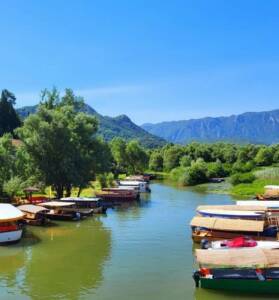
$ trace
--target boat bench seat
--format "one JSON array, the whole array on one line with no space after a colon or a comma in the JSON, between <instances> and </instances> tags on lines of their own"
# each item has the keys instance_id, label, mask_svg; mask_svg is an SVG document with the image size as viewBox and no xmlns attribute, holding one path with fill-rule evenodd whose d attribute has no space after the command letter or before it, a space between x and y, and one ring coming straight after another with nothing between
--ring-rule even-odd
<instances>
[{"instance_id":1,"label":"boat bench seat","mask_svg":"<svg viewBox=\"0 0 279 300\"><path fill-rule=\"evenodd\" d=\"M258 277L255 271L256 270L238 269L212 269L211 272L213 276L214 279L244 279L242 278L249 279L258 279Z\"/></svg>"}]
</instances>

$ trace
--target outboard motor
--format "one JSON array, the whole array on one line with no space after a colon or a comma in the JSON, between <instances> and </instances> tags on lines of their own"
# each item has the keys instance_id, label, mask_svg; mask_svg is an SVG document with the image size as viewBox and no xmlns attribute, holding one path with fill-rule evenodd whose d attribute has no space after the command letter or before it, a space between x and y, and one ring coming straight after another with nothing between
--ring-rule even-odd
<instances>
[{"instance_id":1,"label":"outboard motor","mask_svg":"<svg viewBox=\"0 0 279 300\"><path fill-rule=\"evenodd\" d=\"M200 245L202 250L203 249L209 249L211 245L209 241L206 239L202 239Z\"/></svg>"},{"instance_id":2,"label":"outboard motor","mask_svg":"<svg viewBox=\"0 0 279 300\"><path fill-rule=\"evenodd\" d=\"M200 276L200 272L199 271L195 271L193 275L193 278L195 282L195 287L198 288L199 288Z\"/></svg>"}]
</instances>

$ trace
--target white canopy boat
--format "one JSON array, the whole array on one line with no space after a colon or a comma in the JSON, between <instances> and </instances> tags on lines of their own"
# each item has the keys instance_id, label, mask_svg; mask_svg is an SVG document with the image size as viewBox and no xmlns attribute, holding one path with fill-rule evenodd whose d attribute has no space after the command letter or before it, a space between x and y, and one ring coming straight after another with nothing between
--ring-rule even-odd
<instances>
[{"instance_id":1,"label":"white canopy boat","mask_svg":"<svg viewBox=\"0 0 279 300\"><path fill-rule=\"evenodd\" d=\"M277 211L279 211L279 201L269 201L249 200L243 200L241 201L237 201L237 205L240 206L249 206L253 205L260 206L267 208L270 212L270 210Z\"/></svg>"},{"instance_id":2,"label":"white canopy boat","mask_svg":"<svg viewBox=\"0 0 279 300\"><path fill-rule=\"evenodd\" d=\"M147 182L137 181L132 181L126 180L128 181L123 180L125 181L119 181L119 186L130 187L134 187L138 188L139 192L143 192L142 193L146 192L150 192L150 190L149 186Z\"/></svg>"},{"instance_id":3,"label":"white canopy boat","mask_svg":"<svg viewBox=\"0 0 279 300\"><path fill-rule=\"evenodd\" d=\"M23 220L25 214L17 208L10 204L5 204L1 203L0 206L0 243L8 243L15 242L21 239L22 235L22 228L19 223L18 221Z\"/></svg>"},{"instance_id":4,"label":"white canopy boat","mask_svg":"<svg viewBox=\"0 0 279 300\"><path fill-rule=\"evenodd\" d=\"M264 218L265 214L265 212L257 211L247 211L235 210L215 209L197 209L198 214L199 214L205 217L214 217L229 218L233 218L240 219L238 218L251 219L260 219Z\"/></svg>"}]
</instances>

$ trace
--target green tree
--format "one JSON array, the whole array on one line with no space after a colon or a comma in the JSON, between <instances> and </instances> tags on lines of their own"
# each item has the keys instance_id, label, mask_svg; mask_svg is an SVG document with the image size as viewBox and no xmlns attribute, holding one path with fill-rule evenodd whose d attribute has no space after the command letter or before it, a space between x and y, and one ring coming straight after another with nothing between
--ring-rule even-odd
<instances>
[{"instance_id":1,"label":"green tree","mask_svg":"<svg viewBox=\"0 0 279 300\"><path fill-rule=\"evenodd\" d=\"M180 166L183 167L187 167L191 166L191 157L189 155L185 155L181 157L180 160Z\"/></svg>"},{"instance_id":2,"label":"green tree","mask_svg":"<svg viewBox=\"0 0 279 300\"><path fill-rule=\"evenodd\" d=\"M149 159L147 154L144 149L140 146L139 142L135 140L132 140L127 144L126 149L129 173L136 174L142 173L147 168Z\"/></svg>"},{"instance_id":3,"label":"green tree","mask_svg":"<svg viewBox=\"0 0 279 300\"><path fill-rule=\"evenodd\" d=\"M273 156L273 162L275 163L279 163L279 150L276 150Z\"/></svg>"},{"instance_id":4,"label":"green tree","mask_svg":"<svg viewBox=\"0 0 279 300\"><path fill-rule=\"evenodd\" d=\"M12 143L12 136L9 134L4 134L0 139L0 194L3 194L3 187L4 183L8 181L14 176L15 168L15 164L16 150Z\"/></svg>"},{"instance_id":5,"label":"green tree","mask_svg":"<svg viewBox=\"0 0 279 300\"><path fill-rule=\"evenodd\" d=\"M15 129L21 125L21 122L13 106L15 105L16 101L14 94L9 91L5 89L3 89L1 94L0 103L0 136L1 136L5 133L11 133L13 134L14 129Z\"/></svg>"},{"instance_id":6,"label":"green tree","mask_svg":"<svg viewBox=\"0 0 279 300\"><path fill-rule=\"evenodd\" d=\"M116 137L115 139L114 137L110 143L110 147L112 155L114 162L114 170L116 174L123 173L124 173L127 171L128 165L128 157L126 151L126 143L122 138Z\"/></svg>"},{"instance_id":7,"label":"green tree","mask_svg":"<svg viewBox=\"0 0 279 300\"><path fill-rule=\"evenodd\" d=\"M223 177L227 175L227 174L221 162L219 161L215 162L209 163L207 165L207 177L210 178Z\"/></svg>"},{"instance_id":8,"label":"green tree","mask_svg":"<svg viewBox=\"0 0 279 300\"><path fill-rule=\"evenodd\" d=\"M153 151L150 156L149 164L149 168L150 170L159 172L163 171L163 157L161 153L157 151Z\"/></svg>"},{"instance_id":9,"label":"green tree","mask_svg":"<svg viewBox=\"0 0 279 300\"><path fill-rule=\"evenodd\" d=\"M186 172L184 174L182 179L180 180L182 181L184 185L194 185L206 182L208 181L207 174L207 170L205 162L202 162L200 159L199 161L192 163L191 167L186 168Z\"/></svg>"},{"instance_id":10,"label":"green tree","mask_svg":"<svg viewBox=\"0 0 279 300\"><path fill-rule=\"evenodd\" d=\"M235 185L243 183L252 183L256 178L252 173L248 172L249 173L237 173L231 176L231 182L234 186Z\"/></svg>"},{"instance_id":11,"label":"green tree","mask_svg":"<svg viewBox=\"0 0 279 300\"><path fill-rule=\"evenodd\" d=\"M95 136L98 125L96 118L82 113L77 113L75 109L75 102L79 103L80 99L75 100L75 96L67 90L65 94L71 98L72 103L64 103L57 94L56 90L43 92L42 102L37 113L28 117L25 121L23 127L18 129L17 131L24 144L25 149L36 167L42 175L46 185L51 185L54 189L58 198L63 196L64 190L69 195L73 186L84 187L96 171L92 168L96 167L96 159L95 155L97 142Z\"/></svg>"},{"instance_id":12,"label":"green tree","mask_svg":"<svg viewBox=\"0 0 279 300\"><path fill-rule=\"evenodd\" d=\"M273 160L273 154L271 150L267 147L262 147L258 152L255 158L255 161L257 165L262 166L267 166L272 164Z\"/></svg>"},{"instance_id":13,"label":"green tree","mask_svg":"<svg viewBox=\"0 0 279 300\"><path fill-rule=\"evenodd\" d=\"M164 169L168 172L175 168L179 166L180 159L183 154L182 148L180 146L176 145L175 145L168 148L164 151Z\"/></svg>"},{"instance_id":14,"label":"green tree","mask_svg":"<svg viewBox=\"0 0 279 300\"><path fill-rule=\"evenodd\" d=\"M12 199L16 196L24 194L23 193L24 183L20 177L16 176L11 178L8 181L4 182L3 187L3 191Z\"/></svg>"}]
</instances>

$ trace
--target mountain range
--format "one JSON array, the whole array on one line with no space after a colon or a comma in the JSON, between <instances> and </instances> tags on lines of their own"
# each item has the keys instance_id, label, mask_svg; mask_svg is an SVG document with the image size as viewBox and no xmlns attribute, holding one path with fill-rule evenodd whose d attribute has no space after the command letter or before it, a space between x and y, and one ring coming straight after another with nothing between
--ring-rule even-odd
<instances>
[{"instance_id":1,"label":"mountain range","mask_svg":"<svg viewBox=\"0 0 279 300\"><path fill-rule=\"evenodd\" d=\"M98 119L99 123L99 127L98 134L102 136L106 141L110 141L113 137L120 137L127 140L137 139L143 146L152 148L162 146L167 142L161 138L149 133L131 121L127 115L121 115L116 117L112 117L104 116L95 111L92 107L87 104L86 103L82 109L83 113L84 112L94 116ZM37 105L33 106L27 106L17 109L17 112L22 119L26 118L30 114L32 114L36 112L38 106Z\"/></svg>"},{"instance_id":2,"label":"mountain range","mask_svg":"<svg viewBox=\"0 0 279 300\"><path fill-rule=\"evenodd\" d=\"M224 141L242 143L257 143L270 144L279 142L279 109L275 110L262 112L247 112L242 114L225 117L206 117L206 118L177 121L164 122L155 124L146 123L141 126L142 128L152 134L160 137L170 142L184 144L192 141L209 142Z\"/></svg>"}]
</instances>

